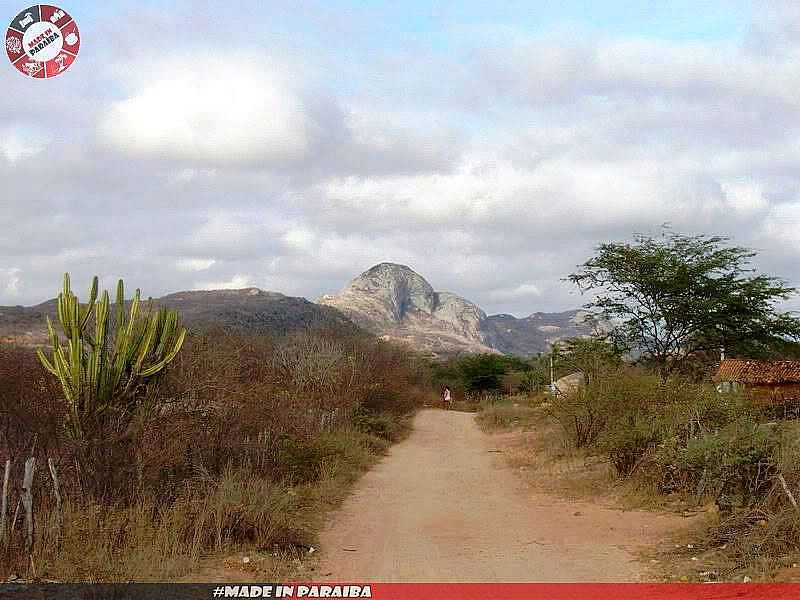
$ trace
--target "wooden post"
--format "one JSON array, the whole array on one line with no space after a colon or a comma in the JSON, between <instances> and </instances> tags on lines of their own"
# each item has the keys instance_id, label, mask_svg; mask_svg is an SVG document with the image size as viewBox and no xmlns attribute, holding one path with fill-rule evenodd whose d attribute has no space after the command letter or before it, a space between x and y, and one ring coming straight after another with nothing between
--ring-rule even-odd
<instances>
[{"instance_id":1,"label":"wooden post","mask_svg":"<svg viewBox=\"0 0 800 600\"><path fill-rule=\"evenodd\" d=\"M25 510L26 538L25 548L29 555L32 554L34 538L33 493L32 495L33 478L35 470L35 457L30 457L25 462L25 467L23 483L22 496L23 505Z\"/></svg>"},{"instance_id":2,"label":"wooden post","mask_svg":"<svg viewBox=\"0 0 800 600\"><path fill-rule=\"evenodd\" d=\"M6 539L8 503L8 491L11 468L11 461L9 458L5 464L2 490L0 498L0 543L4 543Z\"/></svg>"},{"instance_id":3,"label":"wooden post","mask_svg":"<svg viewBox=\"0 0 800 600\"><path fill-rule=\"evenodd\" d=\"M780 483L790 502L796 511L798 510L798 504L788 486L782 474L778 474L777 478Z\"/></svg>"},{"instance_id":4,"label":"wooden post","mask_svg":"<svg viewBox=\"0 0 800 600\"><path fill-rule=\"evenodd\" d=\"M63 519L62 508L62 500L57 472L55 465L52 458L48 458L48 465L51 476L53 482L54 494L56 502L56 510L58 534L60 537L62 530Z\"/></svg>"},{"instance_id":5,"label":"wooden post","mask_svg":"<svg viewBox=\"0 0 800 600\"><path fill-rule=\"evenodd\" d=\"M14 512L10 527L9 539L13 538L13 536L18 517L19 512L22 500L23 499L19 498Z\"/></svg>"}]
</instances>

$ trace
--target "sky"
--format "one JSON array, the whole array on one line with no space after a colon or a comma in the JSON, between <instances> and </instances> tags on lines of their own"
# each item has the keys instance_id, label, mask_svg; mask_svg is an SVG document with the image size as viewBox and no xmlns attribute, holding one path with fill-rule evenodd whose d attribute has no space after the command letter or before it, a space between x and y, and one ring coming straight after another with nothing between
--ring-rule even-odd
<instances>
[{"instance_id":1,"label":"sky","mask_svg":"<svg viewBox=\"0 0 800 600\"><path fill-rule=\"evenodd\" d=\"M675 231L724 235L759 252L756 267L800 286L800 3L789 1L522 1L382 2L279 0L268 2L139 2L59 0L81 28L81 53L66 74L47 80L26 79L7 62L0 69L0 305L34 304L56 295L66 270L80 291L95 273L109 289L119 277L149 297L180 290L256 287L314 299L342 288L352 278L381 260L406 264L425 276L437 290L457 292L492 313L526 314L579 307L585 300L564 280L601 242L630 239L635 232L657 234L665 222ZM0 20L10 21L27 3L0 0Z\"/></svg>"}]
</instances>

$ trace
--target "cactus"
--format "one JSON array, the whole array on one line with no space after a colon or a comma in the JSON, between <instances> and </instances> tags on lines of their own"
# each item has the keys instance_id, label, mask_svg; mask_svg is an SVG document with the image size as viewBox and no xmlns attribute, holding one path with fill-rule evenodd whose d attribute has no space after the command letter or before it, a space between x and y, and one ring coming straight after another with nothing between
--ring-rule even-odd
<instances>
[{"instance_id":1,"label":"cactus","mask_svg":"<svg viewBox=\"0 0 800 600\"><path fill-rule=\"evenodd\" d=\"M87 303L82 305L71 290L69 274L65 274L62 292L58 295L57 318L66 341L63 345L51 318L46 319L53 354L50 358L40 349L37 355L45 368L57 378L62 388L68 411L68 426L75 439L85 439L85 427L103 422L109 414L132 417L133 409L146 385L158 377L181 349L187 331L180 326L177 311L161 308L155 311L149 302L145 313L141 309L140 292L137 288L126 316L123 281L119 280L116 292L116 303L112 314L108 292L104 291L98 302L98 277L93 278Z\"/></svg>"}]
</instances>

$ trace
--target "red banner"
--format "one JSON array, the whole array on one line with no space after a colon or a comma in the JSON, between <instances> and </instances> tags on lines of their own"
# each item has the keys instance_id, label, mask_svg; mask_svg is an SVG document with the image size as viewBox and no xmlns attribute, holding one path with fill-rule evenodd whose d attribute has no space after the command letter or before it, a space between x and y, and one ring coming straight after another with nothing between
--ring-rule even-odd
<instances>
[{"instance_id":1,"label":"red banner","mask_svg":"<svg viewBox=\"0 0 800 600\"><path fill-rule=\"evenodd\" d=\"M369 597L379 600L439 600L448 599L471 600L683 600L763 599L767 600L800 599L800 584L735 584L731 583L709 584L639 584L633 583L605 584L510 583L504 584L468 583L435 583L427 584L383 583L361 584L307 584L307 590L301 588L301 584L294 584L296 597L341 597L343 590L352 591L352 597L364 596L364 587L368 588ZM352 588L361 586L360 595Z\"/></svg>"}]
</instances>

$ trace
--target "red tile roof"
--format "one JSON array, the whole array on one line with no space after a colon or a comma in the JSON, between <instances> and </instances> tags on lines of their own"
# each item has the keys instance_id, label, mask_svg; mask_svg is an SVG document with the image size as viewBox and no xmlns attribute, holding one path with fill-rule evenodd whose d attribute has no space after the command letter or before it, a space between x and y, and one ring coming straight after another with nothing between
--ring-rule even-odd
<instances>
[{"instance_id":1,"label":"red tile roof","mask_svg":"<svg viewBox=\"0 0 800 600\"><path fill-rule=\"evenodd\" d=\"M764 361L737 359L728 359L723 361L717 373L713 378L715 382L728 381L754 385L785 384L800 383L800 361Z\"/></svg>"}]
</instances>

